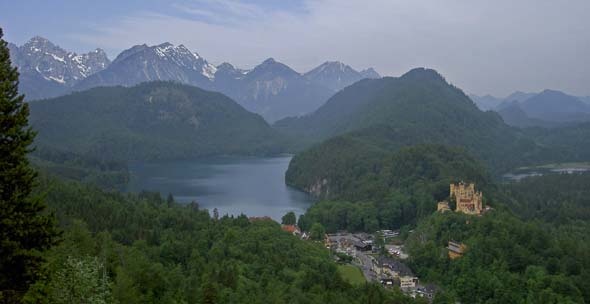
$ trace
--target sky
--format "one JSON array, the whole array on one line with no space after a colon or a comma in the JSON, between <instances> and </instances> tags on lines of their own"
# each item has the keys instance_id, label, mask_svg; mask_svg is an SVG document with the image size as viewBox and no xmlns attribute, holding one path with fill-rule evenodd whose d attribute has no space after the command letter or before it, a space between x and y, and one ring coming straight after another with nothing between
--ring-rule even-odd
<instances>
[{"instance_id":1,"label":"sky","mask_svg":"<svg viewBox=\"0 0 590 304\"><path fill-rule=\"evenodd\" d=\"M373 66L381 75L398 76L415 67L435 68L450 82L469 93L505 96L515 91L537 92L546 89L557 89L576 95L590 95L590 0L406 0L366 0L362 1L336 0L172 0L118 0L84 1L0 0L0 25L4 30L6 40L21 45L35 35L43 36L65 49L81 53L100 47L107 51L111 60L121 51L137 44L155 45L164 42L183 44L214 64L229 62L240 68L251 68L270 56L302 73L326 61L341 61L358 70Z\"/></svg>"}]
</instances>

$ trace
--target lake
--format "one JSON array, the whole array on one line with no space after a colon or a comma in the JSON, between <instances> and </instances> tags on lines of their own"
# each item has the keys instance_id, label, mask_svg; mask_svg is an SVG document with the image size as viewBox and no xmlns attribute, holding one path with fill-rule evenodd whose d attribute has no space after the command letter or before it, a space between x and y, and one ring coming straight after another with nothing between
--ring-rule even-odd
<instances>
[{"instance_id":1,"label":"lake","mask_svg":"<svg viewBox=\"0 0 590 304\"><path fill-rule=\"evenodd\" d=\"M286 212L293 211L298 215L303 213L313 202L313 198L307 194L285 185L284 178L291 156L256 158L214 158L202 160L187 161L137 162L130 164L131 180L128 187L128 191L137 192L144 190L160 192L165 198L168 193L172 193L176 201L182 203L189 203L194 200L198 202L200 208L207 208L212 216L213 208L217 208L220 215L238 215L242 213L250 217L255 216L269 216L278 221Z\"/></svg>"},{"instance_id":2,"label":"lake","mask_svg":"<svg viewBox=\"0 0 590 304\"><path fill-rule=\"evenodd\" d=\"M589 172L590 170L590 163L563 163L561 164L550 164L532 167L527 167L519 168L513 171L502 176L505 181L518 181L524 178L537 176L541 176L547 174L571 174Z\"/></svg>"}]
</instances>

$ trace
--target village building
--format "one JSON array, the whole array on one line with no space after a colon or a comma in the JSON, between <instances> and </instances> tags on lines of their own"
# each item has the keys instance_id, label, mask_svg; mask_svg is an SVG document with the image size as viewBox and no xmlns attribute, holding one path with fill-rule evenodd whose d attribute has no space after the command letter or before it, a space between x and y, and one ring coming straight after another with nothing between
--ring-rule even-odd
<instances>
[{"instance_id":1,"label":"village building","mask_svg":"<svg viewBox=\"0 0 590 304\"><path fill-rule=\"evenodd\" d=\"M362 233L355 234L347 233L342 232L342 233L331 234L327 234L324 239L324 243L326 247L331 249L336 252L345 253L352 256L355 256L355 251L371 251L373 242L371 238L372 236L368 234Z\"/></svg>"},{"instance_id":2,"label":"village building","mask_svg":"<svg viewBox=\"0 0 590 304\"><path fill-rule=\"evenodd\" d=\"M438 202L437 207L437 211L443 213L441 212L451 211L451 209L448 202L446 201L441 201L443 202Z\"/></svg>"},{"instance_id":3,"label":"village building","mask_svg":"<svg viewBox=\"0 0 590 304\"><path fill-rule=\"evenodd\" d=\"M428 299L429 302L432 302L436 294L436 293L439 289L436 285L432 284L427 284L423 286L418 286L416 289L416 293L417 295L422 297Z\"/></svg>"},{"instance_id":4,"label":"village building","mask_svg":"<svg viewBox=\"0 0 590 304\"><path fill-rule=\"evenodd\" d=\"M291 233L296 236L300 236L301 234L301 230L295 225L282 225L282 230L287 232Z\"/></svg>"},{"instance_id":5,"label":"village building","mask_svg":"<svg viewBox=\"0 0 590 304\"><path fill-rule=\"evenodd\" d=\"M413 292L417 285L418 279L407 265L397 260L384 256L373 259L373 271L380 277L380 281L385 287L395 285L405 292Z\"/></svg>"},{"instance_id":6,"label":"village building","mask_svg":"<svg viewBox=\"0 0 590 304\"><path fill-rule=\"evenodd\" d=\"M449 241L447 249L448 249L448 255L450 259L454 259L462 257L467 247L462 243L457 242L453 241Z\"/></svg>"},{"instance_id":7,"label":"village building","mask_svg":"<svg viewBox=\"0 0 590 304\"><path fill-rule=\"evenodd\" d=\"M406 292L413 291L416 287L418 280L418 278L413 276L400 276L399 279L399 285L401 290Z\"/></svg>"},{"instance_id":8,"label":"village building","mask_svg":"<svg viewBox=\"0 0 590 304\"><path fill-rule=\"evenodd\" d=\"M371 251L372 249L372 244L369 243L364 241L360 241L356 240L358 241L354 241L354 244L353 242L355 249L356 249L360 251Z\"/></svg>"}]
</instances>

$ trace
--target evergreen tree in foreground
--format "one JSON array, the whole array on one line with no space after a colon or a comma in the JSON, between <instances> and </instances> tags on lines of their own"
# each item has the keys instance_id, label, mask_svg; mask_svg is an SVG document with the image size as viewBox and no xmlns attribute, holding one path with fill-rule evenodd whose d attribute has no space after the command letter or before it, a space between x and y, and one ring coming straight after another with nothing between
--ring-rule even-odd
<instances>
[{"instance_id":1,"label":"evergreen tree in foreground","mask_svg":"<svg viewBox=\"0 0 590 304\"><path fill-rule=\"evenodd\" d=\"M30 196L35 182L36 172L30 167L26 154L31 151L28 146L34 141L35 133L28 125L29 107L24 101L24 95L18 95L18 72L11 65L7 43L2 39L3 33L0 27L0 303L18 303L28 288L41 274L41 267L43 260L41 253L55 243L58 233L55 227L54 216L43 213L45 206L39 198Z\"/></svg>"}]
</instances>

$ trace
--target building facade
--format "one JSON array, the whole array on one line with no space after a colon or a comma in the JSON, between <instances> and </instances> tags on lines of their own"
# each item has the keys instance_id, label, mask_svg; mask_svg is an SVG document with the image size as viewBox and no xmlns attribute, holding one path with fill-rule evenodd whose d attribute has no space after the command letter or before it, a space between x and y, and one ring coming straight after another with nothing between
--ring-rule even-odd
<instances>
[{"instance_id":1,"label":"building facade","mask_svg":"<svg viewBox=\"0 0 590 304\"><path fill-rule=\"evenodd\" d=\"M473 183L468 184L461 182L457 184L450 184L450 193L451 199L454 199L456 203L456 212L461 212L467 214L471 214L478 215L482 213L483 207L483 197L482 192L475 191L475 184Z\"/></svg>"},{"instance_id":2,"label":"building facade","mask_svg":"<svg viewBox=\"0 0 590 304\"><path fill-rule=\"evenodd\" d=\"M453 241L449 241L447 249L448 249L448 256L450 259L454 259L462 257L467 247L462 243L457 242Z\"/></svg>"}]
</instances>

